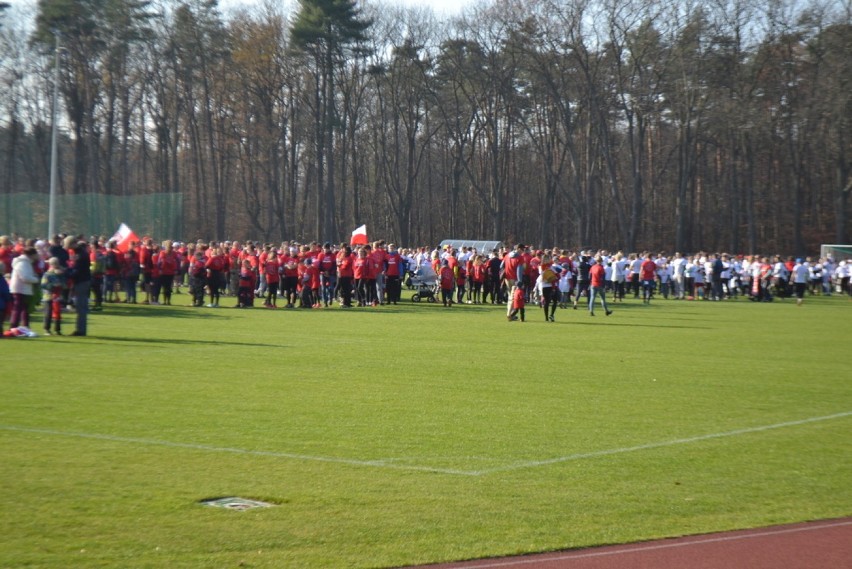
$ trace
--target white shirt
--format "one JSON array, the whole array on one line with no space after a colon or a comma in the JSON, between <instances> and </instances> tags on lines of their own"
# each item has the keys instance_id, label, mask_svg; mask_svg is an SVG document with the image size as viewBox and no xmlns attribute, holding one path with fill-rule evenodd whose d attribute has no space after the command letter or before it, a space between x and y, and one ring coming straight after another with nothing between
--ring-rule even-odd
<instances>
[{"instance_id":1,"label":"white shirt","mask_svg":"<svg viewBox=\"0 0 852 569\"><path fill-rule=\"evenodd\" d=\"M642 259L638 259L633 260L630 265L630 269L632 273L639 274L641 270L641 265L643 261Z\"/></svg>"},{"instance_id":2,"label":"white shirt","mask_svg":"<svg viewBox=\"0 0 852 569\"><path fill-rule=\"evenodd\" d=\"M623 259L613 261L612 266L613 270L611 276L611 280L615 282L622 282L624 281L626 266L627 268L627 261Z\"/></svg>"}]
</instances>

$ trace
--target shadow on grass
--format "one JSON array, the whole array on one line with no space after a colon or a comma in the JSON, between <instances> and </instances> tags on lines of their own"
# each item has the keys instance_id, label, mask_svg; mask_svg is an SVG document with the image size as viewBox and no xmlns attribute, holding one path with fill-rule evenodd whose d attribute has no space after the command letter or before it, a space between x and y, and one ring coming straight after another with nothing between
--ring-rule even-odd
<instances>
[{"instance_id":1,"label":"shadow on grass","mask_svg":"<svg viewBox=\"0 0 852 569\"><path fill-rule=\"evenodd\" d=\"M186 310L194 307L174 305L169 306L167 305L152 306L148 305L139 305L131 306L119 304L108 304L103 311L93 312L98 316L147 317L189 318L220 319L227 317L219 312L228 308L222 307L216 309L203 307L198 307L191 310Z\"/></svg>"},{"instance_id":2,"label":"shadow on grass","mask_svg":"<svg viewBox=\"0 0 852 569\"><path fill-rule=\"evenodd\" d=\"M82 343L93 343L97 342L108 343L116 342L121 343L163 344L183 346L202 345L218 345L248 347L277 348L282 348L286 346L278 344L268 344L252 342L233 342L217 340L203 340L171 338L152 338L109 336L90 334L85 337L61 336L64 338Z\"/></svg>"},{"instance_id":3,"label":"shadow on grass","mask_svg":"<svg viewBox=\"0 0 852 569\"><path fill-rule=\"evenodd\" d=\"M601 315L597 315L584 322L560 320L557 319L557 323L576 325L596 326L598 320L606 319L608 325L620 327L638 327L662 329L691 329L700 330L709 329L712 327L706 326L665 325L640 324L620 322L612 317L608 317Z\"/></svg>"}]
</instances>

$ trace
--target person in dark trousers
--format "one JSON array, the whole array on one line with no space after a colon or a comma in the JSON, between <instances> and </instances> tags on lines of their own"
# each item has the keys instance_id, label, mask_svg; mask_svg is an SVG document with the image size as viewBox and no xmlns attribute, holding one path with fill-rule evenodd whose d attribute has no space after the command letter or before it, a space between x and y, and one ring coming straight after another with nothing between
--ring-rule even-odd
<instances>
[{"instance_id":1,"label":"person in dark trousers","mask_svg":"<svg viewBox=\"0 0 852 569\"><path fill-rule=\"evenodd\" d=\"M76 320L75 329L71 336L87 336L88 303L92 277L90 267L90 256L87 243L83 241L77 244L75 248L71 263L71 278L73 281L73 289L74 305L76 313Z\"/></svg>"},{"instance_id":2,"label":"person in dark trousers","mask_svg":"<svg viewBox=\"0 0 852 569\"><path fill-rule=\"evenodd\" d=\"M715 253L714 260L712 263L712 282L713 300L718 301L723 300L723 283L722 274L725 269L720 253Z\"/></svg>"},{"instance_id":3,"label":"person in dark trousers","mask_svg":"<svg viewBox=\"0 0 852 569\"><path fill-rule=\"evenodd\" d=\"M575 311L578 307L579 300L585 295L588 299L589 295L590 278L589 273L591 268L590 257L583 253L580 258L578 265L577 282L575 292L575 298L573 304Z\"/></svg>"},{"instance_id":4,"label":"person in dark trousers","mask_svg":"<svg viewBox=\"0 0 852 569\"><path fill-rule=\"evenodd\" d=\"M57 258L63 271L67 271L70 258L69 252L64 243L64 239L62 235L56 234L51 238L51 245L49 249L49 258ZM63 306L70 306L70 290L67 286L62 293L62 302Z\"/></svg>"}]
</instances>

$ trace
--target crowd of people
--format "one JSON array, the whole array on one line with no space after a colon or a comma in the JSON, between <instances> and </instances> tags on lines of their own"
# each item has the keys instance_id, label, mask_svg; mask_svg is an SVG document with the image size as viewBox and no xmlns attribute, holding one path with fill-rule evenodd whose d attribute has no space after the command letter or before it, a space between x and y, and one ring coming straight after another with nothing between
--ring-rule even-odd
<instances>
[{"instance_id":1,"label":"crowd of people","mask_svg":"<svg viewBox=\"0 0 852 569\"><path fill-rule=\"evenodd\" d=\"M30 329L30 314L42 309L44 334L62 334L62 313L72 310L76 313L73 335L86 336L88 311L101 311L105 303L171 305L175 294L186 288L190 306L216 308L229 296L235 308L325 308L337 305L344 309L399 304L404 285L414 282L431 288L428 298L449 308L457 304L505 304L507 321L527 320L526 305L540 307L546 322L554 322L557 308L586 310L594 317L597 302L607 317L613 312L607 299L616 304L631 296L649 305L655 297L683 300L723 300L740 297L761 303L794 296L800 305L807 295L851 294L852 263L823 259L716 254L612 253L604 250L575 252L556 248L538 249L521 245L489 251L447 247L399 248L382 240L359 246L287 242L279 244L235 241L183 243L169 240L157 243L150 237L126 244L104 238L56 235L49 241L0 236L0 299L0 333L7 318L11 329Z\"/></svg>"}]
</instances>

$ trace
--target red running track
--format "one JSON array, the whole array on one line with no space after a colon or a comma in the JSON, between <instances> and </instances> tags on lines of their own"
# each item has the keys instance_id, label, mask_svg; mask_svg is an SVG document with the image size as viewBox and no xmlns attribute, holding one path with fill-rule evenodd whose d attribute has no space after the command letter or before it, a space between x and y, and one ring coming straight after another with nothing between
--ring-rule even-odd
<instances>
[{"instance_id":1,"label":"red running track","mask_svg":"<svg viewBox=\"0 0 852 569\"><path fill-rule=\"evenodd\" d=\"M631 544L494 559L424 566L418 569L740 569L835 569L852 568L852 517L798 524L669 539Z\"/></svg>"}]
</instances>

